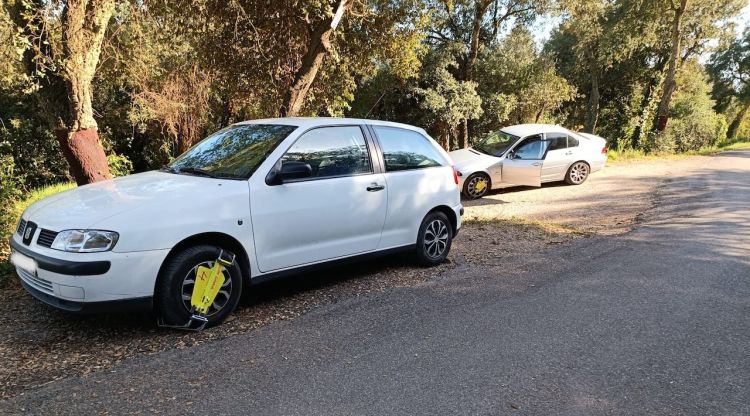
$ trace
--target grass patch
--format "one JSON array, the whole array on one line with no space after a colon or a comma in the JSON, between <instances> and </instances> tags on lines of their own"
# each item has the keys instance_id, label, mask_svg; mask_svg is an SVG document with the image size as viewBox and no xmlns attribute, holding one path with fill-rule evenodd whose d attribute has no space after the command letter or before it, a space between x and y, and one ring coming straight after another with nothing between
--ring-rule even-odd
<instances>
[{"instance_id":1,"label":"grass patch","mask_svg":"<svg viewBox=\"0 0 750 416\"><path fill-rule=\"evenodd\" d=\"M25 194L23 198L17 201L13 202L5 218L1 218L0 224L3 228L0 228L0 274L5 274L13 269L7 261L10 253L9 242L9 238L15 231L20 217L25 209L32 204L46 197L74 188L76 183L62 183L35 189Z\"/></svg>"},{"instance_id":2,"label":"grass patch","mask_svg":"<svg viewBox=\"0 0 750 416\"><path fill-rule=\"evenodd\" d=\"M695 151L680 153L669 153L663 152L647 153L643 150L637 149L611 150L607 151L608 163L614 163L636 161L642 161L664 159L681 159L696 155L709 156L724 151L744 149L750 149L750 141L744 140L728 142L714 146L705 147Z\"/></svg>"}]
</instances>

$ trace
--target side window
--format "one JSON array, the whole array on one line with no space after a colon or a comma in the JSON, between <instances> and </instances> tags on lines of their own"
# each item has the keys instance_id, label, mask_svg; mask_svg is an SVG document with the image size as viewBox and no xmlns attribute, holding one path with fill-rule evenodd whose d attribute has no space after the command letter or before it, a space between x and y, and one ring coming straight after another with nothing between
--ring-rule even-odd
<instances>
[{"instance_id":1,"label":"side window","mask_svg":"<svg viewBox=\"0 0 750 416\"><path fill-rule=\"evenodd\" d=\"M536 135L525 138L521 144L513 151L513 159L532 160L542 160L546 150L546 147L549 142L542 140L542 135Z\"/></svg>"},{"instance_id":2,"label":"side window","mask_svg":"<svg viewBox=\"0 0 750 416\"><path fill-rule=\"evenodd\" d=\"M568 138L568 143L567 147L575 147L579 146L579 141L578 139L571 136L567 136Z\"/></svg>"},{"instance_id":3,"label":"side window","mask_svg":"<svg viewBox=\"0 0 750 416\"><path fill-rule=\"evenodd\" d=\"M385 167L387 172L416 169L448 165L445 159L432 142L420 133L404 129L398 128L379 126L374 126L382 149L385 161Z\"/></svg>"},{"instance_id":4,"label":"side window","mask_svg":"<svg viewBox=\"0 0 750 416\"><path fill-rule=\"evenodd\" d=\"M546 139L549 143L548 151L561 150L567 148L567 135L558 133L550 133L546 135Z\"/></svg>"},{"instance_id":5,"label":"side window","mask_svg":"<svg viewBox=\"0 0 750 416\"><path fill-rule=\"evenodd\" d=\"M282 158L282 164L289 161L306 162L312 167L312 178L320 178L353 175L367 173L371 173L372 169L366 143L361 128L356 126L342 126L340 127L327 127L314 129L306 133L294 143Z\"/></svg>"}]
</instances>

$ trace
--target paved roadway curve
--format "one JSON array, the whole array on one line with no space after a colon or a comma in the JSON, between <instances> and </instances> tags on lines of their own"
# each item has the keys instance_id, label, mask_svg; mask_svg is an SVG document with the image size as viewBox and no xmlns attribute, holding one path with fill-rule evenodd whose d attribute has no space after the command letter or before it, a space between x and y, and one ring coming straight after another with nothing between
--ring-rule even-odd
<instances>
[{"instance_id":1,"label":"paved roadway curve","mask_svg":"<svg viewBox=\"0 0 750 416\"><path fill-rule=\"evenodd\" d=\"M120 413L158 411L169 414L571 414L750 414L750 151L734 151L712 158L686 177L674 178L660 190L658 207L645 215L639 227L624 236L586 238L506 263L474 266L465 263L427 284L360 297L318 308L299 318L187 350L171 351L132 360L112 371L54 382L0 404L0 413Z\"/></svg>"}]
</instances>

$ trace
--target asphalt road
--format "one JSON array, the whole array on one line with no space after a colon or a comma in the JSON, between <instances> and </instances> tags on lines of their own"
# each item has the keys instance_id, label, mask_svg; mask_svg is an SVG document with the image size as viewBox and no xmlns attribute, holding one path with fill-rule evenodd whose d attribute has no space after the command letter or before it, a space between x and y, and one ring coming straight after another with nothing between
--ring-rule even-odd
<instances>
[{"instance_id":1,"label":"asphalt road","mask_svg":"<svg viewBox=\"0 0 750 416\"><path fill-rule=\"evenodd\" d=\"M750 415L750 151L735 151L715 157L690 174L672 179L658 191L656 208L643 215L637 229L620 236L585 238L501 263L489 260L482 268L466 263L425 284L357 297L318 308L294 320L278 322L255 331L184 350L174 350L131 360L111 371L50 383L0 404L0 413L77 414L85 413L248 414L650 414Z\"/></svg>"}]
</instances>

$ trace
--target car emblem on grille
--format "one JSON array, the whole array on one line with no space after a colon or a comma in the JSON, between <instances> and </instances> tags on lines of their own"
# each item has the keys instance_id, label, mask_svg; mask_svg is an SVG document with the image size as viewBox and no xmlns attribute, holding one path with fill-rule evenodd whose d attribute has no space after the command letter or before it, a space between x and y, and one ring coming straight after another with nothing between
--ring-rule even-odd
<instances>
[{"instance_id":1,"label":"car emblem on grille","mask_svg":"<svg viewBox=\"0 0 750 416\"><path fill-rule=\"evenodd\" d=\"M28 240L31 236L31 234L33 231L32 227L27 227L25 231L24 238L26 240Z\"/></svg>"}]
</instances>

